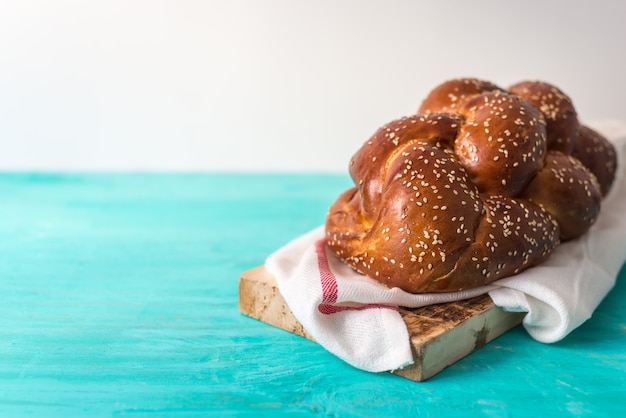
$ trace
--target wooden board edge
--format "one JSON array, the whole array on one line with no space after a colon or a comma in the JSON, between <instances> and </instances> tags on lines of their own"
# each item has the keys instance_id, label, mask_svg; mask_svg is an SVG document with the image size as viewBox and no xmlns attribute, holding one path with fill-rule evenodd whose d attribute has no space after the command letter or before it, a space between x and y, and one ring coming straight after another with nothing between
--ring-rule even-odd
<instances>
[{"instance_id":1,"label":"wooden board edge","mask_svg":"<svg viewBox=\"0 0 626 418\"><path fill-rule=\"evenodd\" d=\"M391 371L393 373L415 381L423 381L437 374L449 366L462 359L521 323L525 313L515 312L507 312L497 306L493 305L487 309L471 317L454 327L434 338L427 343L421 344L412 343L414 363L402 369Z\"/></svg>"},{"instance_id":2,"label":"wooden board edge","mask_svg":"<svg viewBox=\"0 0 626 418\"><path fill-rule=\"evenodd\" d=\"M415 309L401 309L400 312L407 325L414 359L414 363L404 368L390 371L395 374L414 381L423 381L433 376L521 323L525 313L507 312L495 305L488 296L484 295L474 301L470 300ZM274 278L265 269L263 265L241 273L239 284L239 309L241 313L276 327L314 341L313 337L309 334L295 317L279 291ZM468 315L453 326L447 324L424 333L424 323L416 327L416 317L427 315L434 317L441 315L445 318L447 313L454 311L458 316L459 305L463 308L473 304ZM435 320L433 327L437 324Z\"/></svg>"},{"instance_id":3,"label":"wooden board edge","mask_svg":"<svg viewBox=\"0 0 626 418\"><path fill-rule=\"evenodd\" d=\"M313 341L315 340L304 328L294 316L277 287L274 278L267 272L263 266L260 266L242 273L239 282L239 309L243 314Z\"/></svg>"}]
</instances>

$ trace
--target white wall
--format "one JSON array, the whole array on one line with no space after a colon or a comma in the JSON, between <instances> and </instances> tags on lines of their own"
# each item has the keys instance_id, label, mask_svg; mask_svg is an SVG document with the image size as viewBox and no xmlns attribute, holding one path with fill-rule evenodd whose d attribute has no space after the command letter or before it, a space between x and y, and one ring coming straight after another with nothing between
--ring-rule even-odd
<instances>
[{"instance_id":1,"label":"white wall","mask_svg":"<svg viewBox=\"0 0 626 418\"><path fill-rule=\"evenodd\" d=\"M523 2L485 1L230 0L218 1L183 0L24 1L0 0L0 170L266 170L345 171L350 156L382 123L413 112L430 89L448 78L473 75L505 86L521 79L542 79L557 84L573 98L582 121L609 118L626 121L626 2L596 0L592 2L529 0Z\"/></svg>"}]
</instances>

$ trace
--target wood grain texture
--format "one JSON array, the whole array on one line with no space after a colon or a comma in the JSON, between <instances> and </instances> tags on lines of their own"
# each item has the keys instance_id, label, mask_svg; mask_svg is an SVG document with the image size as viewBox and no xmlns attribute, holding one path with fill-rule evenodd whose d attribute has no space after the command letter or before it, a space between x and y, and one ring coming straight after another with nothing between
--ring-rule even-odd
<instances>
[{"instance_id":1,"label":"wood grain texture","mask_svg":"<svg viewBox=\"0 0 626 418\"><path fill-rule=\"evenodd\" d=\"M294 316L285 300L282 296L277 286L274 278L267 272L263 266L259 266L246 272L242 273L239 283L239 308L242 313L256 319L313 341L314 339Z\"/></svg>"},{"instance_id":2,"label":"wood grain texture","mask_svg":"<svg viewBox=\"0 0 626 418\"><path fill-rule=\"evenodd\" d=\"M440 304L414 309L401 308L400 313L407 327L414 364L391 372L414 381L424 381L522 322L524 314L507 312L494 305L493 301L486 294L467 300ZM312 337L295 317L278 289L275 279L267 272L263 266L259 266L241 274L239 286L239 304L241 312L256 319L314 341Z\"/></svg>"},{"instance_id":3,"label":"wood grain texture","mask_svg":"<svg viewBox=\"0 0 626 418\"><path fill-rule=\"evenodd\" d=\"M92 174L0 173L0 417L100 417L295 416L379 417L394 416L526 416L530 410L536 416L623 416L626 408L626 272L621 273L616 286L588 321L563 341L549 346L534 341L518 326L424 382L416 383L389 373L372 374L352 368L315 343L242 315L239 310L239 275L265 262L266 256L287 241L320 225L330 204L351 181L346 175L160 174Z\"/></svg>"}]
</instances>

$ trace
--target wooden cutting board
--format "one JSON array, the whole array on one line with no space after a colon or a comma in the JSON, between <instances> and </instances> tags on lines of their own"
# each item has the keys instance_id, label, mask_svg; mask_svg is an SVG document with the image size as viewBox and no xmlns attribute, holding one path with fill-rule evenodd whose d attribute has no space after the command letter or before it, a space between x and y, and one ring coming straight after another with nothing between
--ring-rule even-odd
<instances>
[{"instance_id":1,"label":"wooden cutting board","mask_svg":"<svg viewBox=\"0 0 626 418\"><path fill-rule=\"evenodd\" d=\"M522 322L524 313L506 312L495 305L488 295L484 295L462 301L440 304L414 309L401 308L400 313L405 321L410 338L414 360L414 364L391 372L414 381L424 381ZM239 306L242 313L264 322L314 341L292 313L277 287L274 277L269 274L262 265L241 274L239 286Z\"/></svg>"}]
</instances>

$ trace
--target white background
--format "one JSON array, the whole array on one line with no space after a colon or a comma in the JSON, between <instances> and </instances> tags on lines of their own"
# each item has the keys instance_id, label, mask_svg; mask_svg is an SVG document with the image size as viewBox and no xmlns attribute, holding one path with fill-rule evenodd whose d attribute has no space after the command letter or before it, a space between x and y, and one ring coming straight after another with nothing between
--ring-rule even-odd
<instances>
[{"instance_id":1,"label":"white background","mask_svg":"<svg viewBox=\"0 0 626 418\"><path fill-rule=\"evenodd\" d=\"M381 124L415 111L430 88L452 77L472 76L490 80L504 87L522 79L540 79L554 83L572 97L583 122L604 119L626 120L626 1L425 1L255 0L202 1L198 0L16 1L0 0L0 170L125 171L322 171L345 172L350 156Z\"/></svg>"}]
</instances>

